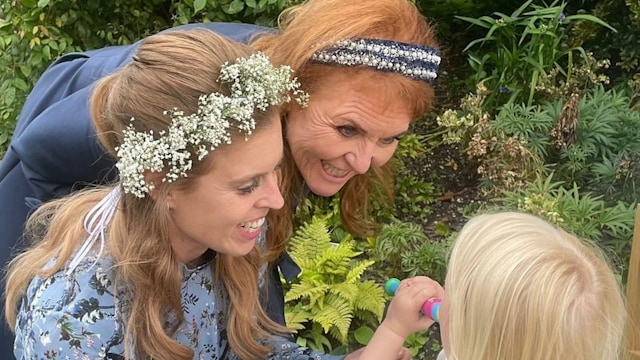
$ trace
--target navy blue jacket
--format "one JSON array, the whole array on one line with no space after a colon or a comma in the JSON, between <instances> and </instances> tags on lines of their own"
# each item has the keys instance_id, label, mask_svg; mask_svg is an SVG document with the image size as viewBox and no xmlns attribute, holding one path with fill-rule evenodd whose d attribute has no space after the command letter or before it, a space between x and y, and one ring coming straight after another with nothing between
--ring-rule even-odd
<instances>
[{"instance_id":1,"label":"navy blue jacket","mask_svg":"<svg viewBox=\"0 0 640 360\"><path fill-rule=\"evenodd\" d=\"M96 80L112 73L129 62L140 42L130 45L109 47L85 52L64 55L52 64L43 74L28 97L18 118L17 125L8 150L0 164L0 260L3 268L10 259L12 252L23 247L22 236L25 221L30 212L42 202L63 196L88 184L111 182L116 176L115 161L103 150L98 141L90 117L90 96ZM270 29L254 25L234 23L205 23L185 25L174 29L201 27L210 29L233 40L246 43L251 36ZM276 266L272 267L267 310L273 319L284 324L282 291ZM4 324L0 330L0 359L13 353L13 336ZM286 254L280 268L287 279L295 276L299 270ZM4 279L0 289L4 295ZM4 298L2 302L4 315Z\"/></svg>"}]
</instances>

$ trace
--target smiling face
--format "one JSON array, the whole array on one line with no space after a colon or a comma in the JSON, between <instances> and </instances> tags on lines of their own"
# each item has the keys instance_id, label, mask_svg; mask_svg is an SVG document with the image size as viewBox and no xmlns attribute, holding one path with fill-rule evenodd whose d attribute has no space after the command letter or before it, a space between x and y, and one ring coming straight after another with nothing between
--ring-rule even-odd
<instances>
[{"instance_id":1,"label":"smiling face","mask_svg":"<svg viewBox=\"0 0 640 360\"><path fill-rule=\"evenodd\" d=\"M169 208L169 236L174 251L181 262L186 263L198 258L208 249L234 256L243 256L250 252L263 228L265 217L270 209L280 209L283 205L283 200L278 187L278 173L283 155L282 134L279 121L274 118L269 125L256 132L245 141L242 135L234 138L232 144L215 150L208 159L213 161L208 171L194 180L194 186L184 189L176 187L170 190L167 196L167 204Z\"/></svg>"},{"instance_id":2,"label":"smiling face","mask_svg":"<svg viewBox=\"0 0 640 360\"><path fill-rule=\"evenodd\" d=\"M385 95L373 86L361 86L362 83L372 83L372 77L361 74L349 77L342 73L338 73L329 76L312 92L308 108L291 111L288 116L286 126L286 137L296 164L307 185L313 193L323 196L335 195L353 176L366 173L372 166L380 167L389 161L397 147L399 138L407 132L412 118L411 107L405 102Z\"/></svg>"}]
</instances>

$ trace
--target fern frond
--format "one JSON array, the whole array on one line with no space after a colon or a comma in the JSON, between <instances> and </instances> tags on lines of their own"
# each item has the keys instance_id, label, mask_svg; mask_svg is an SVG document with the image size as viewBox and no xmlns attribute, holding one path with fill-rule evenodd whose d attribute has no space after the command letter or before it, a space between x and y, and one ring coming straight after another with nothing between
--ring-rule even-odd
<instances>
[{"instance_id":1,"label":"fern frond","mask_svg":"<svg viewBox=\"0 0 640 360\"><path fill-rule=\"evenodd\" d=\"M334 294L346 300L352 305L358 297L358 293L360 289L356 284L344 282L345 283L341 283L333 285L329 291L332 294Z\"/></svg>"},{"instance_id":2,"label":"fern frond","mask_svg":"<svg viewBox=\"0 0 640 360\"><path fill-rule=\"evenodd\" d=\"M362 261L358 261L352 264L352 267L346 275L345 282L350 283L354 283L359 282L361 277L365 270L375 263L373 260L364 260Z\"/></svg>"},{"instance_id":3,"label":"fern frond","mask_svg":"<svg viewBox=\"0 0 640 360\"><path fill-rule=\"evenodd\" d=\"M297 230L293 237L291 238L289 252L293 259L298 263L306 259L314 259L330 247L330 236L328 232L328 227L326 219L320 217L314 216L309 223L307 223Z\"/></svg>"},{"instance_id":4,"label":"fern frond","mask_svg":"<svg viewBox=\"0 0 640 360\"><path fill-rule=\"evenodd\" d=\"M321 325L326 333L333 327L337 328L339 335L338 340L344 343L346 341L349 329L353 316L352 308L350 303L341 297L329 294L325 299L326 301L326 306L314 315L313 320Z\"/></svg>"},{"instance_id":5,"label":"fern frond","mask_svg":"<svg viewBox=\"0 0 640 360\"><path fill-rule=\"evenodd\" d=\"M341 276L341 281L349 270L350 264L353 258L361 254L363 252L354 251L355 243L351 240L345 240L339 244L339 245L324 252L318 261L321 268L327 273Z\"/></svg>"},{"instance_id":6,"label":"fern frond","mask_svg":"<svg viewBox=\"0 0 640 360\"><path fill-rule=\"evenodd\" d=\"M375 283L375 282L369 280L362 282L356 283L359 289L357 293L358 295L354 302L354 307L358 309L373 312L379 319L382 317L386 301L384 291L381 285Z\"/></svg>"},{"instance_id":7,"label":"fern frond","mask_svg":"<svg viewBox=\"0 0 640 360\"><path fill-rule=\"evenodd\" d=\"M309 311L306 311L300 308L296 307L295 309L287 308L285 312L285 320L288 328L292 329L296 334L298 330L304 330L311 319L312 315Z\"/></svg>"},{"instance_id":8,"label":"fern frond","mask_svg":"<svg viewBox=\"0 0 640 360\"><path fill-rule=\"evenodd\" d=\"M285 302L289 302L295 300L306 297L312 299L316 299L319 297L323 297L325 293L330 289L330 285L324 284L317 286L310 285L307 283L302 283L300 284L293 284L290 289L285 296Z\"/></svg>"}]
</instances>

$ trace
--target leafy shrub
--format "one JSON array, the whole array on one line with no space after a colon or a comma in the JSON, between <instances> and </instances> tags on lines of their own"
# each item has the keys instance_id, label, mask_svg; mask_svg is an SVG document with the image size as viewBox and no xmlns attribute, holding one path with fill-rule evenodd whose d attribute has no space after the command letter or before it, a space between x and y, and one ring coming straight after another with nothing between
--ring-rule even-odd
<instances>
[{"instance_id":1,"label":"leafy shrub","mask_svg":"<svg viewBox=\"0 0 640 360\"><path fill-rule=\"evenodd\" d=\"M195 22L224 21L228 22L239 21L264 25L273 25L278 14L285 8L300 1L292 0L184 0L177 1L163 0L134 0L94 1L68 0L11 0L0 3L0 84L4 93L0 100L0 157L2 156L14 129L17 116L29 92L35 82L50 63L62 54L114 45L129 44L141 38L172 26Z\"/></svg>"},{"instance_id":2,"label":"leafy shrub","mask_svg":"<svg viewBox=\"0 0 640 360\"><path fill-rule=\"evenodd\" d=\"M640 114L631 108L630 99L621 91L605 89L600 85L580 96L574 93L568 101L559 100L532 106L509 104L504 105L493 121L486 116L468 130L472 135L466 148L467 155L476 161L485 189L515 190L534 178L537 173L553 171L555 180L577 185L582 191L606 195L613 205L618 201L633 202L640 194L640 133L627 130L640 128Z\"/></svg>"}]
</instances>

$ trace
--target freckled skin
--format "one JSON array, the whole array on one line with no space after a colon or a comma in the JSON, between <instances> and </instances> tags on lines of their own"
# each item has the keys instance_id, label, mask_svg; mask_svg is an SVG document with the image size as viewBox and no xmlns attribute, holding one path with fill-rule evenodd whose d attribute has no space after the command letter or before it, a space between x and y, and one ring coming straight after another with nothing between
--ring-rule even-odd
<instances>
[{"instance_id":1,"label":"freckled skin","mask_svg":"<svg viewBox=\"0 0 640 360\"><path fill-rule=\"evenodd\" d=\"M346 77L341 74L335 74L328 77L316 91L312 92L308 108L289 113L286 126L286 137L296 164L311 191L319 196L330 196L336 194L354 175L366 173L372 165L381 166L389 161L397 147L398 142L396 138L407 132L412 118L411 107L403 101L387 98L373 86L359 86L358 76ZM364 77L362 81L371 81L370 77Z\"/></svg>"}]
</instances>

